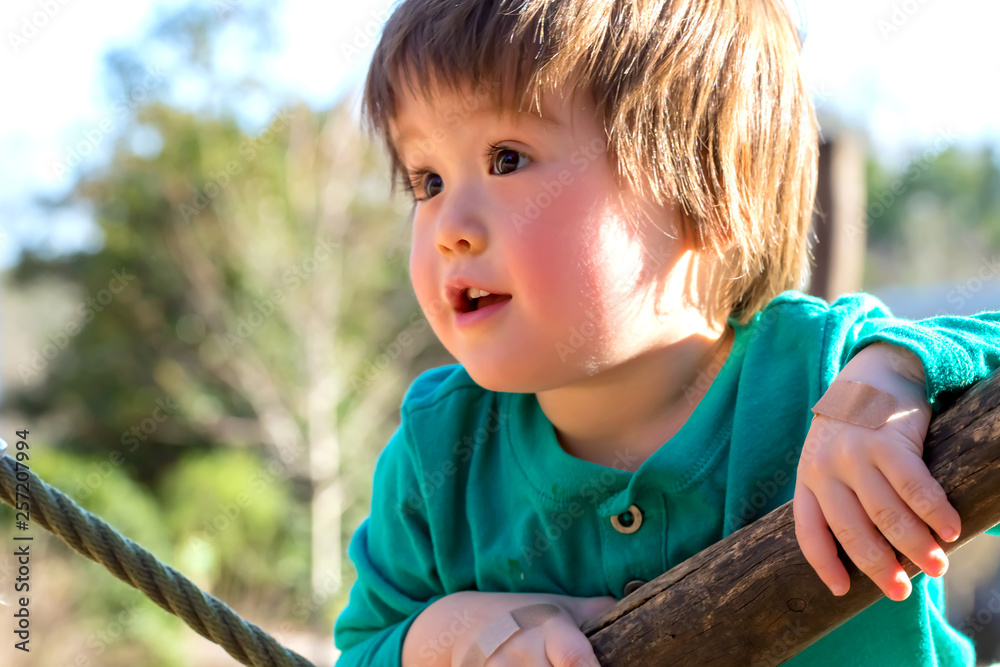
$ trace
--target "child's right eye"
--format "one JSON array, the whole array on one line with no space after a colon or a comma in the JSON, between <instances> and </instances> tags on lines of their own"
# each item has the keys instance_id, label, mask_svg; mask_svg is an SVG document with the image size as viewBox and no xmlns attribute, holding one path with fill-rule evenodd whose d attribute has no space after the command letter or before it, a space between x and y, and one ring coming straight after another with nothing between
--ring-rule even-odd
<instances>
[{"instance_id":1,"label":"child's right eye","mask_svg":"<svg viewBox=\"0 0 1000 667\"><path fill-rule=\"evenodd\" d=\"M431 198L440 193L444 186L443 180L438 174L425 170L417 170L410 175L410 191L415 201L423 201ZM417 194L423 194L425 197L418 197Z\"/></svg>"}]
</instances>

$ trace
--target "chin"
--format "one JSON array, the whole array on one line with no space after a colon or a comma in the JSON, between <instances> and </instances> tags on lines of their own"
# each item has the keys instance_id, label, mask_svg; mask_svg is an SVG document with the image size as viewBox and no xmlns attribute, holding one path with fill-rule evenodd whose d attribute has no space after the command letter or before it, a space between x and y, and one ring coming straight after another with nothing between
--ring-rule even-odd
<instances>
[{"instance_id":1,"label":"chin","mask_svg":"<svg viewBox=\"0 0 1000 667\"><path fill-rule=\"evenodd\" d=\"M485 360L478 359L471 362L459 360L463 367L476 384L490 391L512 393L526 393L535 394L565 386L573 382L574 378L553 375L553 369L529 363L516 363L508 359Z\"/></svg>"},{"instance_id":2,"label":"chin","mask_svg":"<svg viewBox=\"0 0 1000 667\"><path fill-rule=\"evenodd\" d=\"M531 373L529 369L519 368L508 361L499 360L494 363L484 363L481 359L471 363L461 362L463 367L476 384L490 391L512 393L537 393L545 388L540 378Z\"/></svg>"},{"instance_id":3,"label":"chin","mask_svg":"<svg viewBox=\"0 0 1000 667\"><path fill-rule=\"evenodd\" d=\"M495 368L485 368L480 364L469 364L463 363L462 365L476 384L489 391L513 393L534 393L534 387L531 383L512 376L510 372Z\"/></svg>"}]
</instances>

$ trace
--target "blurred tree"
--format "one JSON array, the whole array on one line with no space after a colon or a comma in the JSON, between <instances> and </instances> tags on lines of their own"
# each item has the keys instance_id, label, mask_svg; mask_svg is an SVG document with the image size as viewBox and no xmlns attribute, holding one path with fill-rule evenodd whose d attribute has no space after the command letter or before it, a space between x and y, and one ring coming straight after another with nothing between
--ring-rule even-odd
<instances>
[{"instance_id":1,"label":"blurred tree","mask_svg":"<svg viewBox=\"0 0 1000 667\"><path fill-rule=\"evenodd\" d=\"M13 275L16 285L57 276L78 288L81 306L45 346L19 366L24 387L11 387L7 402L30 418L59 418L59 444L155 489L182 560L210 578L211 588L226 580L234 590L296 590L309 599L346 598L344 540L367 513L376 442L385 443L393 430L402 392L418 371L448 360L421 315L408 285L405 266L406 204L388 198L388 170L380 151L363 137L346 99L324 114L288 101L262 131L243 132L237 112L242 96L260 88L255 80L228 81L213 69L215 41L236 22L252 34L267 34L266 12L242 5L220 19L215 11L192 7L162 19L150 36L108 60L128 110L106 165L79 174L73 189L51 207L81 206L92 211L105 240L100 252L49 259L26 253ZM246 548L267 548L287 565L269 570L244 564ZM298 546L311 537L309 581L289 586L299 570L286 560L305 557ZM188 100L178 109L177 85L201 79L204 101ZM91 487L79 476L61 485L85 504ZM217 451L234 446L262 454L259 466ZM173 64L151 67L142 58L170 52ZM308 528L303 527L296 504L308 511ZM150 85L153 70L163 84Z\"/></svg>"},{"instance_id":2,"label":"blurred tree","mask_svg":"<svg viewBox=\"0 0 1000 667\"><path fill-rule=\"evenodd\" d=\"M908 283L922 284L965 278L970 264L984 253L1000 251L1000 161L994 147L987 145L972 151L948 144L942 151L931 146L916 154L900 170L887 167L874 157L869 157L866 174L867 194L866 222L868 227L869 257L866 268L865 284L867 288Z\"/></svg>"}]
</instances>

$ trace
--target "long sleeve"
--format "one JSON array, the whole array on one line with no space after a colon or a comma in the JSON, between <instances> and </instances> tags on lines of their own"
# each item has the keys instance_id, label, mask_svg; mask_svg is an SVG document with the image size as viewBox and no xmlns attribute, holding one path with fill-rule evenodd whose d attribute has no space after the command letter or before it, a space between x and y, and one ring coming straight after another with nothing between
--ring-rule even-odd
<instances>
[{"instance_id":1,"label":"long sleeve","mask_svg":"<svg viewBox=\"0 0 1000 667\"><path fill-rule=\"evenodd\" d=\"M417 459L408 440L405 410L403 421L377 460L374 475L371 513L354 534L347 552L357 571L357 580L351 591L348 604L337 620L334 629L335 644L342 652L337 663L338 667L400 667L403 641L413 621L428 606L445 595L435 567L434 551L419 482L422 477Z\"/></svg>"},{"instance_id":2,"label":"long sleeve","mask_svg":"<svg viewBox=\"0 0 1000 667\"><path fill-rule=\"evenodd\" d=\"M987 377L1000 366L1000 312L984 312L970 317L942 316L915 321L894 318L887 307L876 298L866 294L850 294L842 297L832 304L827 339L843 341L841 368L863 348L875 342L885 342L907 349L921 359L926 377L927 398L936 415L949 403L950 397ZM986 532L1000 536L1000 524Z\"/></svg>"},{"instance_id":3,"label":"long sleeve","mask_svg":"<svg viewBox=\"0 0 1000 667\"><path fill-rule=\"evenodd\" d=\"M946 315L915 321L894 318L888 308L875 297L865 294L850 294L842 297L831 305L833 330L826 335L839 337L843 342L842 366L865 347L876 342L886 342L907 349L921 359L926 376L928 400L936 414L947 404L949 394L963 390L988 376L1000 366L1000 312L984 312L974 316L963 317Z\"/></svg>"}]
</instances>

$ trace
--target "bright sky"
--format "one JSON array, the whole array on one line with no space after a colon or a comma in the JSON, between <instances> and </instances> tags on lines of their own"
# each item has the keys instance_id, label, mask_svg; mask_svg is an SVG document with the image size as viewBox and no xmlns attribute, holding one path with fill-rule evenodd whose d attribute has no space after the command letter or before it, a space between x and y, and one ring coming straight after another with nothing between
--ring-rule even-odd
<instances>
[{"instance_id":1,"label":"bright sky","mask_svg":"<svg viewBox=\"0 0 1000 667\"><path fill-rule=\"evenodd\" d=\"M1000 24L1000 3L990 0L802 0L808 17L808 36L802 64L818 105L835 109L854 124L867 127L878 150L899 156L905 147L930 142L943 133L961 143L1000 142L1000 87L991 84L1000 68L1000 49L995 49L995 27ZM54 216L38 211L31 201L38 195L64 192L72 181L70 174L57 175L52 166L88 133L96 138L102 122L120 123L102 84L102 57L109 47L130 44L150 23L157 8L181 5L180 0L89 0L4 0L0 13L0 86L5 98L0 114L0 269L11 265L21 244L40 245L56 252L101 245L85 215ZM391 0L357 0L320 3L307 0L286 0L279 11L280 56L265 66L263 75L275 91L293 91L318 108L332 103L342 91L358 86L370 55L371 41L387 13ZM269 100L263 98L250 112L251 118L262 122L270 110ZM203 0L216 4L240 0ZM96 141L105 148L112 142Z\"/></svg>"}]
</instances>

